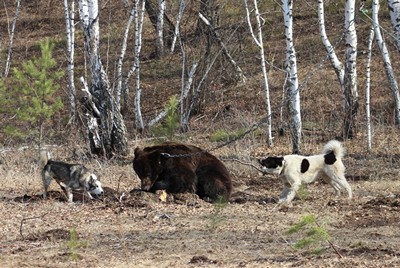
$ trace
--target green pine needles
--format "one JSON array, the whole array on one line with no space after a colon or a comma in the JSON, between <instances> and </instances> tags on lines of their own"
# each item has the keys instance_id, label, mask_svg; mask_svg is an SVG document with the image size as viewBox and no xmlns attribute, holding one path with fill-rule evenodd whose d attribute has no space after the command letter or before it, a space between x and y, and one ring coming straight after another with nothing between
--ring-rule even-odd
<instances>
[{"instance_id":1,"label":"green pine needles","mask_svg":"<svg viewBox=\"0 0 400 268\"><path fill-rule=\"evenodd\" d=\"M287 232L288 235L293 235L299 233L302 235L302 238L298 240L292 247L297 250L304 249L308 249L308 252L315 254L319 254L323 252L323 249L318 246L323 242L328 242L331 246L330 242L331 238L326 229L318 224L314 215L311 214L301 217L300 221L292 226Z\"/></svg>"},{"instance_id":2,"label":"green pine needles","mask_svg":"<svg viewBox=\"0 0 400 268\"><path fill-rule=\"evenodd\" d=\"M80 260L81 258L80 254L78 252L80 248L86 248L88 245L88 241L79 239L78 234L75 228L72 228L70 231L70 239L69 241L65 243L66 247L68 248L69 258L74 261Z\"/></svg>"},{"instance_id":3,"label":"green pine needles","mask_svg":"<svg viewBox=\"0 0 400 268\"><path fill-rule=\"evenodd\" d=\"M214 203L213 202L214 208L214 212L210 215L209 224L207 224L207 228L212 232L216 231L219 226L225 221L225 217L222 214L223 209L227 207L228 206L228 202L221 196L220 195Z\"/></svg>"},{"instance_id":4,"label":"green pine needles","mask_svg":"<svg viewBox=\"0 0 400 268\"><path fill-rule=\"evenodd\" d=\"M173 95L165 106L165 110L167 111L164 121L163 121L155 127L154 126L151 130L154 135L159 136L164 136L168 138L168 139L172 139L175 133L179 130L180 124L179 122L180 118L177 110L179 103L178 99L177 99L176 95Z\"/></svg>"},{"instance_id":5,"label":"green pine needles","mask_svg":"<svg viewBox=\"0 0 400 268\"><path fill-rule=\"evenodd\" d=\"M21 139L28 138L32 138L40 145L41 145L43 124L49 120L53 115L63 107L60 96L54 96L60 87L57 81L65 74L61 71L55 70L57 64L52 55L54 47L54 44L48 39L39 43L41 52L41 56L22 63L20 68L17 67L13 68L13 74L11 78L3 79L0 83L0 106L1 112L8 112L13 118L12 123L4 127L5 133L12 137Z\"/></svg>"}]
</instances>

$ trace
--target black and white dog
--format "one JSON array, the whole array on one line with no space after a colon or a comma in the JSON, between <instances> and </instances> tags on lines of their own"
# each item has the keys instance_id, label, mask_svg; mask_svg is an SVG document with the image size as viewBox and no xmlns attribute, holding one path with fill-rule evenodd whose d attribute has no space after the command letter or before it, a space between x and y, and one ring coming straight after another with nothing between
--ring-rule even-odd
<instances>
[{"instance_id":1,"label":"black and white dog","mask_svg":"<svg viewBox=\"0 0 400 268\"><path fill-rule=\"evenodd\" d=\"M342 161L344 154L344 149L341 143L336 140L331 140L323 147L322 154L310 156L289 155L278 157L269 157L265 159L259 160L264 172L271 174L278 174L284 183L284 188L281 194L278 202L289 204L294 198L302 183L312 183L320 174L327 175L323 178L334 188L336 195L340 195L340 190L344 189L348 192L348 197L352 199L352 190L344 175L345 167Z\"/></svg>"},{"instance_id":2,"label":"black and white dog","mask_svg":"<svg viewBox=\"0 0 400 268\"><path fill-rule=\"evenodd\" d=\"M69 202L73 202L73 190L79 189L83 189L90 199L94 199L91 194L99 195L103 194L103 191L101 183L95 174L90 172L86 167L81 164L71 164L59 161L52 161L49 152L44 150L40 152L40 164L42 168L42 179L44 188L44 192L43 194L44 198L47 198L47 194L48 188L50 184L53 179L58 183L63 190L66 195Z\"/></svg>"}]
</instances>

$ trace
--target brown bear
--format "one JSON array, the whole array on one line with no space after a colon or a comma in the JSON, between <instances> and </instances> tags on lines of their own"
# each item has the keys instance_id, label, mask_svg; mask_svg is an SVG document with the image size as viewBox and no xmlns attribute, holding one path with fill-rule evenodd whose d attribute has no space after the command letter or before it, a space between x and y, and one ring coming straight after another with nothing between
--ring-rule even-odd
<instances>
[{"instance_id":1,"label":"brown bear","mask_svg":"<svg viewBox=\"0 0 400 268\"><path fill-rule=\"evenodd\" d=\"M227 201L232 191L232 182L228 171L223 163L211 154L195 146L172 142L166 142L159 145L143 148L145 149L136 148L134 152L133 168L141 180L141 189L146 191L153 192L160 190L165 190L169 193L181 193L188 192L197 194L201 198L208 201L215 201L219 198Z\"/></svg>"}]
</instances>

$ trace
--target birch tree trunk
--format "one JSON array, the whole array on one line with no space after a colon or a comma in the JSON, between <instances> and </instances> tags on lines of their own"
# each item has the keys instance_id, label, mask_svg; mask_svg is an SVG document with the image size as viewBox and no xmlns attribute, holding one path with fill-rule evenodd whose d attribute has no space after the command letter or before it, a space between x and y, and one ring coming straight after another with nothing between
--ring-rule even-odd
<instances>
[{"instance_id":1,"label":"birch tree trunk","mask_svg":"<svg viewBox=\"0 0 400 268\"><path fill-rule=\"evenodd\" d=\"M165 4L165 0L158 0L158 12L157 16L156 39L157 57L159 58L163 56L164 54L164 36L163 32L164 28L164 24Z\"/></svg>"},{"instance_id":2,"label":"birch tree trunk","mask_svg":"<svg viewBox=\"0 0 400 268\"><path fill-rule=\"evenodd\" d=\"M180 24L185 8L185 0L180 0L179 3L179 10L177 15L175 28L174 35L172 40L171 49L171 54L174 52L175 48L176 41L177 39L180 35Z\"/></svg>"},{"instance_id":3,"label":"birch tree trunk","mask_svg":"<svg viewBox=\"0 0 400 268\"><path fill-rule=\"evenodd\" d=\"M357 84L357 70L356 66L357 52L357 38L355 26L355 0L346 0L345 17L345 27L346 45L345 56L346 60L345 65L344 88L345 110L345 114L343 130L343 139L349 139L355 137L356 133L355 123L359 105L358 101Z\"/></svg>"},{"instance_id":4,"label":"birch tree trunk","mask_svg":"<svg viewBox=\"0 0 400 268\"><path fill-rule=\"evenodd\" d=\"M395 114L395 124L400 128L400 97L398 85L395 77L390 58L389 52L383 39L380 30L378 18L379 6L379 0L373 0L372 13L373 25L379 49L380 49L384 64L384 68L389 81L390 87L394 102Z\"/></svg>"},{"instance_id":5,"label":"birch tree trunk","mask_svg":"<svg viewBox=\"0 0 400 268\"><path fill-rule=\"evenodd\" d=\"M301 150L301 141L302 123L301 118L300 97L300 93L298 87L297 65L295 52L293 40L293 22L292 11L293 5L291 0L282 0L282 8L284 19L285 30L286 44L286 60L285 67L287 74L288 81L286 90L287 92L287 103L290 120L290 130L292 138L292 153L299 154Z\"/></svg>"},{"instance_id":6,"label":"birch tree trunk","mask_svg":"<svg viewBox=\"0 0 400 268\"><path fill-rule=\"evenodd\" d=\"M372 25L370 32L368 43L368 53L367 57L366 76L366 98L365 107L366 111L367 131L367 147L368 151L370 151L372 147L372 135L371 126L370 105L370 66L372 51L372 46L374 38L374 28Z\"/></svg>"},{"instance_id":7,"label":"birch tree trunk","mask_svg":"<svg viewBox=\"0 0 400 268\"><path fill-rule=\"evenodd\" d=\"M135 39L134 58L134 62L133 66L134 66L136 77L135 97L134 106L135 111L134 112L135 120L134 127L140 132L144 130L144 125L142 116L141 111L141 95L140 72L140 55L142 43L142 31L144 15L145 7L145 0L136 0L135 3L135 11L136 9L135 18Z\"/></svg>"},{"instance_id":8,"label":"birch tree trunk","mask_svg":"<svg viewBox=\"0 0 400 268\"><path fill-rule=\"evenodd\" d=\"M70 112L69 118L70 116L69 122L71 123L75 121L76 115L76 92L74 78L74 54L75 46L74 42L75 38L74 39L75 29L75 7L74 0L71 1L71 5L69 8L68 0L64 0L64 12L66 24L67 44L67 70L68 80L67 84L68 88L68 96L70 104Z\"/></svg>"},{"instance_id":9,"label":"birch tree trunk","mask_svg":"<svg viewBox=\"0 0 400 268\"><path fill-rule=\"evenodd\" d=\"M16 22L18 17L19 9L21 4L21 0L18 0L17 2L15 15L14 16L12 23L11 31L10 32L9 43L7 51L7 56L5 66L4 77L7 77L10 69L13 46L14 35L16 26Z\"/></svg>"},{"instance_id":10,"label":"birch tree trunk","mask_svg":"<svg viewBox=\"0 0 400 268\"><path fill-rule=\"evenodd\" d=\"M145 11L147 11L148 16L156 32L157 32L157 28L158 14L159 14L158 9L158 2L161 0L145 0ZM164 43L166 43L165 41L165 37L168 36L172 37L174 34L175 27L172 22L164 12L164 19L163 17L164 23L164 32L167 34L164 34Z\"/></svg>"},{"instance_id":11,"label":"birch tree trunk","mask_svg":"<svg viewBox=\"0 0 400 268\"><path fill-rule=\"evenodd\" d=\"M126 128L121 114L116 104L114 99L109 90L110 86L107 75L102 65L100 57L99 44L100 37L99 30L99 25L98 0L79 0L79 9L80 17L83 29L85 49L89 59L91 79L91 84L87 93L87 100L92 99L94 104L87 106L92 113L88 114L89 138L92 152L110 158L115 154L127 155L128 149L126 134ZM92 121L98 125L98 132L90 128ZM100 137L100 144L92 137Z\"/></svg>"},{"instance_id":12,"label":"birch tree trunk","mask_svg":"<svg viewBox=\"0 0 400 268\"><path fill-rule=\"evenodd\" d=\"M186 66L186 56L184 56L183 60L182 81L182 86L180 100L180 128L182 132L187 132L189 129L189 119L191 110L189 109L188 108L187 98L191 88L193 82L193 78L197 68L197 62L194 62L188 74L187 81L186 78L185 72ZM182 53L185 55L183 44L182 47Z\"/></svg>"},{"instance_id":13,"label":"birch tree trunk","mask_svg":"<svg viewBox=\"0 0 400 268\"><path fill-rule=\"evenodd\" d=\"M397 44L397 48L400 53L400 1L398 0L388 0L388 5L391 21L392 26L395 34Z\"/></svg>"},{"instance_id":14,"label":"birch tree trunk","mask_svg":"<svg viewBox=\"0 0 400 268\"><path fill-rule=\"evenodd\" d=\"M257 0L253 0L255 14L255 18L257 23L257 37L254 33L250 18L250 14L248 6L247 0L244 0L245 10L246 8L247 19L249 27L252 37L259 49L260 56L261 62L261 67L263 75L263 83L262 87L265 95L265 100L267 115L266 120L267 118L267 137L269 146L271 147L273 146L272 127L271 109L269 91L266 63L264 49L261 20L260 17L261 17L258 8L258 4Z\"/></svg>"},{"instance_id":15,"label":"birch tree trunk","mask_svg":"<svg viewBox=\"0 0 400 268\"><path fill-rule=\"evenodd\" d=\"M319 26L319 30L322 41L323 44L328 54L329 59L332 65L339 80L342 89L342 93L343 93L344 85L344 73L345 73L343 65L339 60L334 50L335 49L330 42L327 36L325 28L324 6L324 1L322 0L318 0L318 10Z\"/></svg>"},{"instance_id":16,"label":"birch tree trunk","mask_svg":"<svg viewBox=\"0 0 400 268\"><path fill-rule=\"evenodd\" d=\"M131 10L130 15L128 19L124 34L122 44L120 56L119 55L117 66L117 98L116 102L119 110L121 106L122 84L122 70L123 62L126 52L127 45L130 28L134 18L136 10L134 5ZM125 99L128 95L124 95ZM123 107L126 108L126 106Z\"/></svg>"}]
</instances>

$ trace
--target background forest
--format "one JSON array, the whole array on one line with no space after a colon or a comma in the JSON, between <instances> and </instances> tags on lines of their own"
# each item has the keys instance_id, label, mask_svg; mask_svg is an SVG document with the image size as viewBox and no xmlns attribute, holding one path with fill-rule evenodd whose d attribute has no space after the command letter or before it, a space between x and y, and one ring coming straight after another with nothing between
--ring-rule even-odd
<instances>
[{"instance_id":1,"label":"background forest","mask_svg":"<svg viewBox=\"0 0 400 268\"><path fill-rule=\"evenodd\" d=\"M261 119L269 117L265 102L264 81L259 49L251 36L243 3L239 1L180 1L186 4L180 24L180 36L175 43L174 53L171 53L176 18L179 13L179 1L165 2L163 49L160 53L157 28L151 15L158 15L147 11L159 6L157 1L147 1L143 24L140 58L140 71L131 75L131 66L135 65L135 20L131 25L127 38L125 55L121 52L130 15L135 8L134 4L127 1L118 1L114 3L99 1L99 56L109 81L109 90L121 106L121 110L129 139L140 137L165 136L166 121L162 112L169 108L174 97L180 101L173 108L180 118L180 128L175 126L174 134L219 136L237 136L249 129ZM74 82L69 81L66 24L64 7L52 1L31 1L20 5L16 16L16 3L8 1L1 12L2 49L1 72L3 76L5 100L19 98L17 102L6 101L2 106L1 126L17 126L20 132L5 131L3 127L0 138L5 146L37 141L41 124L44 128L44 143L66 143L79 141L87 144L86 94L82 91L81 76L91 86L89 56L85 56L84 35L79 19L78 7L75 7ZM344 108L342 89L321 39L318 23L317 5L310 0L293 4L293 40L296 51L298 84L301 100L302 131L304 139L316 134L324 140L343 136ZM257 4L262 20L262 31L268 88L270 94L272 137L276 138L280 134L290 135L289 119L284 92L287 83L285 30L281 4L276 1L263 1ZM14 69L42 54L39 44L47 38L54 44L53 56L56 64L47 71L49 76L60 71L64 74L54 80L54 92L45 97L49 105L54 104L57 97L61 97L63 108L57 107L48 119L42 118L38 122L16 116L27 93L18 92ZM370 83L372 125L376 134L382 128L395 126L395 118L393 100L380 51L375 41L372 47ZM372 23L371 15L372 3L362 1L356 4L355 21L358 39L357 54L357 85L359 106L355 122L357 135L356 139L366 140L365 92L369 34ZM345 1L325 1L325 29L340 62L345 63L344 17ZM379 16L385 42L389 50L396 78L396 64L399 55L386 3L380 9ZM135 95L137 87L141 92L140 106L142 122L137 122ZM11 36L13 32L9 74L4 77ZM71 85L76 88L76 108L69 98ZM268 137L266 124L258 126L260 136ZM200 11L212 22L210 27L198 17ZM128 93L123 92L118 96L119 83L124 83ZM191 106L190 118L186 125L182 118ZM181 102L184 86L188 85L187 98ZM72 120L70 112L76 109L76 116ZM196 63L194 74L189 73ZM252 26L256 29L256 24L253 18ZM71 11L72 2L67 4ZM254 8L249 4L250 13Z\"/></svg>"}]
</instances>

